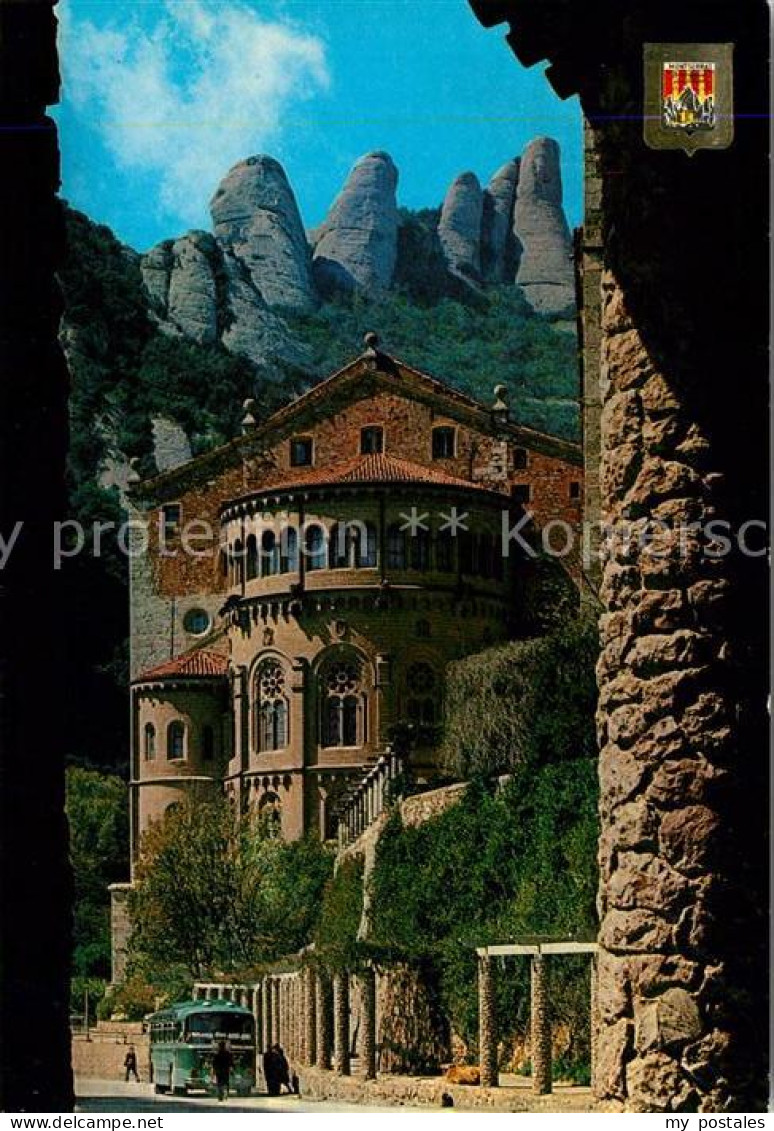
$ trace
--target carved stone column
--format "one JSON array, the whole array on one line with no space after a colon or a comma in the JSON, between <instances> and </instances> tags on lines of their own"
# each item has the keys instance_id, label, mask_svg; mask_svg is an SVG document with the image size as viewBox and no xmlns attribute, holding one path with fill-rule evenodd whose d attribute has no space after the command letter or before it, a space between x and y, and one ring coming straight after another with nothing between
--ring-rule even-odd
<instances>
[{"instance_id":1,"label":"carved stone column","mask_svg":"<svg viewBox=\"0 0 774 1131\"><path fill-rule=\"evenodd\" d=\"M316 1062L317 1056L316 997L316 972L311 966L304 971L303 993L304 1041L304 1063L309 1066L313 1066Z\"/></svg>"},{"instance_id":2,"label":"carved stone column","mask_svg":"<svg viewBox=\"0 0 774 1131\"><path fill-rule=\"evenodd\" d=\"M479 1025L479 1053L481 1080L481 1085L485 1087L498 1087L498 1043L494 973L494 963L491 955L478 955Z\"/></svg>"},{"instance_id":3,"label":"carved stone column","mask_svg":"<svg viewBox=\"0 0 774 1131\"><path fill-rule=\"evenodd\" d=\"M548 996L547 960L538 954L531 961L531 1051L533 1090L536 1095L549 1094L552 1090L552 1060L550 1006Z\"/></svg>"},{"instance_id":4,"label":"carved stone column","mask_svg":"<svg viewBox=\"0 0 774 1131\"><path fill-rule=\"evenodd\" d=\"M349 1038L349 1015L350 1011L349 988L349 976L347 972L336 972L333 979L334 1011L334 1063L335 1071L341 1075L349 1075L351 1070L350 1061Z\"/></svg>"},{"instance_id":5,"label":"carved stone column","mask_svg":"<svg viewBox=\"0 0 774 1131\"><path fill-rule=\"evenodd\" d=\"M316 1023L317 1067L326 1070L331 1069L332 1036L333 1024L333 1008L330 978L326 970L318 970L316 980Z\"/></svg>"},{"instance_id":6,"label":"carved stone column","mask_svg":"<svg viewBox=\"0 0 774 1131\"><path fill-rule=\"evenodd\" d=\"M375 970L369 966L359 976L361 1008L361 1019L360 1052L365 1079L376 1079L377 1071L376 986L376 977Z\"/></svg>"}]
</instances>

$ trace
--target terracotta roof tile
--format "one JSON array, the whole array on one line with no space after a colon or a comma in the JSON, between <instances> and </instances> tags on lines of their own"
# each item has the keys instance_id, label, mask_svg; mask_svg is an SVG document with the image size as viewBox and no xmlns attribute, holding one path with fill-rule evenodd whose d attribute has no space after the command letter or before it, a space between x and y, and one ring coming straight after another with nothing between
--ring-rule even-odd
<instances>
[{"instance_id":1,"label":"terracotta roof tile","mask_svg":"<svg viewBox=\"0 0 774 1131\"><path fill-rule=\"evenodd\" d=\"M198 648L187 652L173 659L144 672L132 682L137 683L160 679L171 678L185 679L194 678L211 678L225 676L228 666L228 658L220 653L208 649Z\"/></svg>"},{"instance_id":2,"label":"terracotta roof tile","mask_svg":"<svg viewBox=\"0 0 774 1131\"><path fill-rule=\"evenodd\" d=\"M355 483L410 483L429 484L485 491L490 490L483 485L451 475L439 469L431 468L406 460L380 453L373 453L352 459L336 465L323 468L292 469L280 479L262 484L255 493L318 485L322 486Z\"/></svg>"}]
</instances>

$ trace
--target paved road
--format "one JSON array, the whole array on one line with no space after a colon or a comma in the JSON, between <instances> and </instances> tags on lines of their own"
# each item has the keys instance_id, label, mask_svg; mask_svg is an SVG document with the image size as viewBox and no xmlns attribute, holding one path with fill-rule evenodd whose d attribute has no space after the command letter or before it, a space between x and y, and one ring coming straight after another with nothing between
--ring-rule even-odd
<instances>
[{"instance_id":1,"label":"paved road","mask_svg":"<svg viewBox=\"0 0 774 1131\"><path fill-rule=\"evenodd\" d=\"M293 1096L271 1097L232 1098L222 1103L207 1097L188 1097L154 1096L152 1085L81 1079L76 1083L77 1111L84 1112L147 1113L183 1113L233 1112L310 1113L333 1112L350 1113L387 1112L395 1115L396 1108L365 1107L329 1102L312 1102ZM427 1108L410 1109L402 1107L402 1111L415 1110L427 1111Z\"/></svg>"}]
</instances>

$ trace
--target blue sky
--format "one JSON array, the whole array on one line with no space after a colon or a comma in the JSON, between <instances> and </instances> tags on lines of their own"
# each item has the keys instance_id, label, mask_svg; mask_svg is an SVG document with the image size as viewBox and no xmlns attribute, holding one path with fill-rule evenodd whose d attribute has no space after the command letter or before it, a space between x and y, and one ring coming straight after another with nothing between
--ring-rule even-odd
<instances>
[{"instance_id":1,"label":"blue sky","mask_svg":"<svg viewBox=\"0 0 774 1131\"><path fill-rule=\"evenodd\" d=\"M439 204L452 178L470 169L484 181L535 136L554 136L562 146L565 204L571 226L581 219L581 122L577 100L557 100L538 67L525 71L510 53L499 28L486 33L475 20L465 0L132 0L63 0L60 5L63 100L58 112L63 153L63 195L76 207L111 227L122 240L141 250L193 227L210 228L208 203L220 179L237 160L261 151L277 157L286 168L307 227L318 225L355 160L370 149L387 149L400 169L399 203L415 208Z\"/></svg>"}]
</instances>

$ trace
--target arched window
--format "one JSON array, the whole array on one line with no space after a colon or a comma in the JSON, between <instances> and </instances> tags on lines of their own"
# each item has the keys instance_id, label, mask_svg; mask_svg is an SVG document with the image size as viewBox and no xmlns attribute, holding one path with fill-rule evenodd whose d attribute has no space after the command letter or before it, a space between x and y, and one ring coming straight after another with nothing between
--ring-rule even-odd
<instances>
[{"instance_id":1,"label":"arched window","mask_svg":"<svg viewBox=\"0 0 774 1131\"><path fill-rule=\"evenodd\" d=\"M351 532L349 523L335 523L331 529L329 545L329 568L334 569L348 568L351 564Z\"/></svg>"},{"instance_id":2,"label":"arched window","mask_svg":"<svg viewBox=\"0 0 774 1131\"><path fill-rule=\"evenodd\" d=\"M371 522L355 526L353 533L353 544L354 564L355 568L375 568L377 564L377 540L375 527Z\"/></svg>"},{"instance_id":3,"label":"arched window","mask_svg":"<svg viewBox=\"0 0 774 1131\"><path fill-rule=\"evenodd\" d=\"M409 541L409 559L411 569L421 571L428 571L430 562L430 536L429 531L418 529L411 537Z\"/></svg>"},{"instance_id":4,"label":"arched window","mask_svg":"<svg viewBox=\"0 0 774 1131\"><path fill-rule=\"evenodd\" d=\"M258 812L259 820L262 826L262 831L270 838L278 838L281 834L281 800L276 793L268 791L259 799Z\"/></svg>"},{"instance_id":5,"label":"arched window","mask_svg":"<svg viewBox=\"0 0 774 1131\"><path fill-rule=\"evenodd\" d=\"M146 761L151 761L155 759L156 755L156 731L154 726L151 722L145 724L144 733L144 757Z\"/></svg>"},{"instance_id":6,"label":"arched window","mask_svg":"<svg viewBox=\"0 0 774 1131\"><path fill-rule=\"evenodd\" d=\"M271 529L267 529L262 532L261 539L261 572L263 577L268 577L276 575L279 571L280 560L279 549L275 532Z\"/></svg>"},{"instance_id":7,"label":"arched window","mask_svg":"<svg viewBox=\"0 0 774 1131\"><path fill-rule=\"evenodd\" d=\"M459 548L460 570L462 574L471 575L475 573L476 566L475 557L476 559L474 536L468 531L461 531L459 538Z\"/></svg>"},{"instance_id":8,"label":"arched window","mask_svg":"<svg viewBox=\"0 0 774 1131\"><path fill-rule=\"evenodd\" d=\"M257 541L255 535L251 534L246 541L246 579L249 580L255 579L258 575L258 560Z\"/></svg>"},{"instance_id":9,"label":"arched window","mask_svg":"<svg viewBox=\"0 0 774 1131\"><path fill-rule=\"evenodd\" d=\"M205 725L202 732L202 755L204 761L210 761L214 759L215 755L215 734L212 725Z\"/></svg>"},{"instance_id":10,"label":"arched window","mask_svg":"<svg viewBox=\"0 0 774 1131\"><path fill-rule=\"evenodd\" d=\"M434 670L428 663L418 662L411 665L407 672L406 679L407 699L406 703L408 720L416 725L433 727L437 719L436 705L438 694L438 681Z\"/></svg>"},{"instance_id":11,"label":"arched window","mask_svg":"<svg viewBox=\"0 0 774 1131\"><path fill-rule=\"evenodd\" d=\"M354 659L328 661L320 673L321 744L325 747L355 747L363 745L366 740L367 719L366 714L366 699L364 694L361 663Z\"/></svg>"},{"instance_id":12,"label":"arched window","mask_svg":"<svg viewBox=\"0 0 774 1131\"><path fill-rule=\"evenodd\" d=\"M326 565L326 537L324 529L317 524L306 527L304 545L307 571L311 571L324 569Z\"/></svg>"},{"instance_id":13,"label":"arched window","mask_svg":"<svg viewBox=\"0 0 774 1131\"><path fill-rule=\"evenodd\" d=\"M527 449L520 447L514 448L514 469L522 470L528 468L528 454Z\"/></svg>"},{"instance_id":14,"label":"arched window","mask_svg":"<svg viewBox=\"0 0 774 1131\"><path fill-rule=\"evenodd\" d=\"M436 542L436 569L440 572L454 572L455 568L455 541L450 531L446 530L442 530L438 534Z\"/></svg>"},{"instance_id":15,"label":"arched window","mask_svg":"<svg viewBox=\"0 0 774 1131\"><path fill-rule=\"evenodd\" d=\"M175 720L169 723L167 730L167 760L179 760L185 758L185 726L180 720Z\"/></svg>"},{"instance_id":16,"label":"arched window","mask_svg":"<svg viewBox=\"0 0 774 1131\"><path fill-rule=\"evenodd\" d=\"M255 736L257 751L261 753L284 749L288 743L288 708L286 696L286 687L285 672L282 665L278 660L272 658L264 661L259 665L256 675L254 704Z\"/></svg>"},{"instance_id":17,"label":"arched window","mask_svg":"<svg viewBox=\"0 0 774 1131\"><path fill-rule=\"evenodd\" d=\"M280 572L284 573L291 572L296 572L298 568L298 537L296 529L291 526L287 526L281 531L280 540Z\"/></svg>"},{"instance_id":18,"label":"arched window","mask_svg":"<svg viewBox=\"0 0 774 1131\"><path fill-rule=\"evenodd\" d=\"M484 532L479 538L478 548L479 556L479 573L482 578L489 579L493 577L495 572L494 559L496 549L493 536Z\"/></svg>"},{"instance_id":19,"label":"arched window","mask_svg":"<svg viewBox=\"0 0 774 1131\"><path fill-rule=\"evenodd\" d=\"M234 566L234 585L242 585L244 581L244 577L245 561L243 544L241 540L237 539L234 544L233 550Z\"/></svg>"},{"instance_id":20,"label":"arched window","mask_svg":"<svg viewBox=\"0 0 774 1131\"><path fill-rule=\"evenodd\" d=\"M398 524L393 524L388 528L387 535L387 567L395 569L405 569L406 565L406 540L405 533Z\"/></svg>"}]
</instances>

